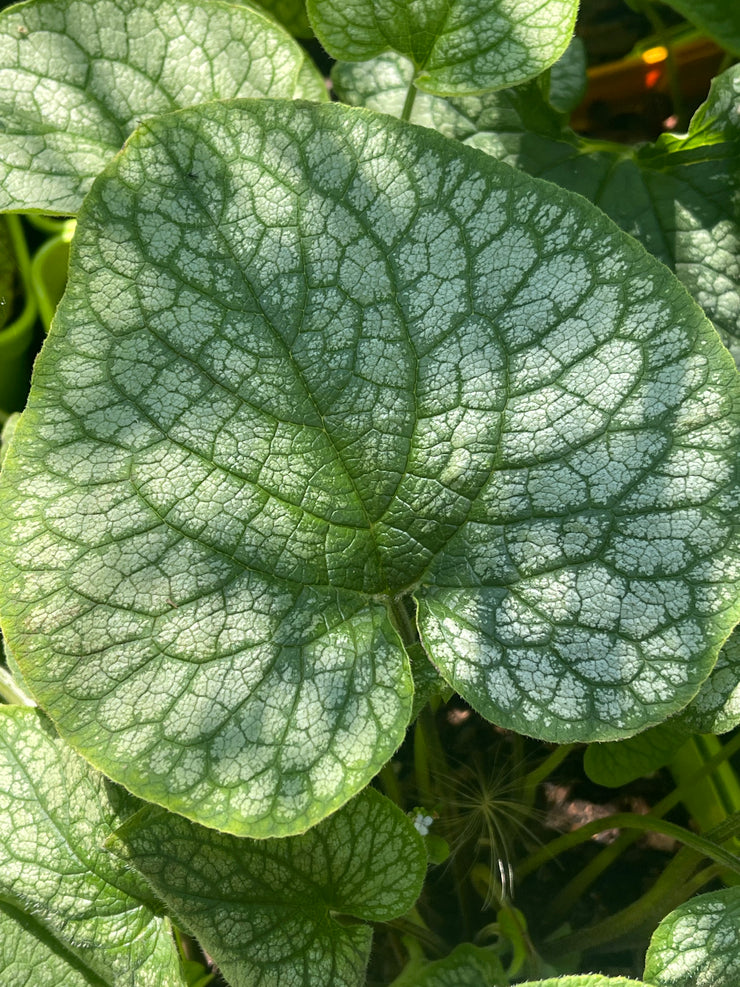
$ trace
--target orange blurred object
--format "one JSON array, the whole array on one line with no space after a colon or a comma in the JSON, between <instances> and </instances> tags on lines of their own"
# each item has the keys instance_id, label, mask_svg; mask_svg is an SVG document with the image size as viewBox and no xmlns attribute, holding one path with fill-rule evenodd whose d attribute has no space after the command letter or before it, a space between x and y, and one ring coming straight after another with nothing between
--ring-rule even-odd
<instances>
[{"instance_id":1,"label":"orange blurred object","mask_svg":"<svg viewBox=\"0 0 740 987\"><path fill-rule=\"evenodd\" d=\"M593 67L588 70L588 88L583 100L573 113L570 124L575 130L590 133L606 131L622 118L638 116L645 119L647 126L660 130L662 121L671 113L667 49L659 45L610 63ZM709 82L720 66L725 52L711 39L699 36L677 43L672 49L682 97L687 106L693 109L706 97Z\"/></svg>"}]
</instances>

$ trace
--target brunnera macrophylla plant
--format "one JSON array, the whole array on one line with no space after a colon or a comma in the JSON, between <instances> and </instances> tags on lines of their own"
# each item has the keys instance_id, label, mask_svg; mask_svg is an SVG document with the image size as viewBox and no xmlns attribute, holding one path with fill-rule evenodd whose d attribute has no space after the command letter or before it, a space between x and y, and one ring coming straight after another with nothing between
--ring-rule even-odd
<instances>
[{"instance_id":1,"label":"brunnera macrophylla plant","mask_svg":"<svg viewBox=\"0 0 740 987\"><path fill-rule=\"evenodd\" d=\"M0 613L11 666L41 710L4 709L1 817L11 838L0 872L7 966L29 956L52 984L180 983L168 920L198 937L234 986L361 984L370 950L369 921L387 921L409 911L420 892L426 858L420 835L398 809L367 785L400 746L420 690L447 684L494 724L553 742L617 740L658 724L687 706L709 676L739 616L740 379L714 328L672 272L585 199L514 169L483 150L367 108L328 103L324 82L302 49L266 14L229 2L32 1L4 11L0 26L0 207L78 216L67 289L36 367L29 399L4 460L0 485ZM359 60L393 51L410 65L401 114L409 118L417 93L465 98L537 77L563 53L572 33L575 5L567 0L385 4L311 0L310 22L332 56ZM500 973L472 950L453 964L459 978ZM429 965L412 982L443 985L451 967ZM604 977L565 977L560 985L625 983ZM70 886L66 876L82 853L87 864ZM55 848L29 862L27 846Z\"/></svg>"}]
</instances>

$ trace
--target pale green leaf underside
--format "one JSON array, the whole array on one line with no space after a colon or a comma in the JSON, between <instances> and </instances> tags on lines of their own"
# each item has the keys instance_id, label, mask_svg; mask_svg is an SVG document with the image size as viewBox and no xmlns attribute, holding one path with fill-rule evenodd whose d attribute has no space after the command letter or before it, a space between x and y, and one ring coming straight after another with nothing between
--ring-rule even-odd
<instances>
[{"instance_id":1,"label":"pale green leaf underside","mask_svg":"<svg viewBox=\"0 0 740 987\"><path fill-rule=\"evenodd\" d=\"M716 40L729 51L740 54L740 7L735 0L664 0L665 3Z\"/></svg>"},{"instance_id":2,"label":"pale green leaf underside","mask_svg":"<svg viewBox=\"0 0 740 987\"><path fill-rule=\"evenodd\" d=\"M657 987L735 987L740 981L740 888L734 887L698 896L680 906L662 921L653 935L646 957L645 978Z\"/></svg>"},{"instance_id":3,"label":"pale green leaf underside","mask_svg":"<svg viewBox=\"0 0 740 987\"><path fill-rule=\"evenodd\" d=\"M5 983L17 987L112 987L112 981L102 979L95 973L72 951L61 943L36 919L18 906L0 900L0 968Z\"/></svg>"},{"instance_id":4,"label":"pale green leaf underside","mask_svg":"<svg viewBox=\"0 0 740 987\"><path fill-rule=\"evenodd\" d=\"M141 871L181 924L194 935L216 961L232 987L355 987L363 982L372 936L367 924L337 922L338 915L385 922L410 910L421 891L427 860L421 837L400 810L377 792L368 788L342 809L304 835L258 842L204 829L178 816L158 810L141 813L124 826L110 846Z\"/></svg>"},{"instance_id":5,"label":"pale green leaf underside","mask_svg":"<svg viewBox=\"0 0 740 987\"><path fill-rule=\"evenodd\" d=\"M147 117L216 98L265 97L327 99L324 83L296 42L271 19L249 7L213 0L31 0L0 13L0 209L76 213L91 182L117 152L133 129Z\"/></svg>"},{"instance_id":6,"label":"pale green leaf underside","mask_svg":"<svg viewBox=\"0 0 740 987\"><path fill-rule=\"evenodd\" d=\"M590 744L584 753L584 769L589 778L598 784L610 787L621 787L635 779L651 774L670 762L689 737L690 729L677 718L672 718L633 737L605 744Z\"/></svg>"},{"instance_id":7,"label":"pale green leaf underside","mask_svg":"<svg viewBox=\"0 0 740 987\"><path fill-rule=\"evenodd\" d=\"M530 0L427 0L423 3L403 0L307 0L308 14L318 38L333 57L350 61L364 60L390 50L409 58L415 66L415 85L423 91L447 94L481 92L515 84L538 74L558 59L566 49L572 36L578 0L545 0L535 3Z\"/></svg>"},{"instance_id":8,"label":"pale green leaf underside","mask_svg":"<svg viewBox=\"0 0 740 987\"><path fill-rule=\"evenodd\" d=\"M534 84L481 97L448 100L420 93L414 104L411 120L477 147L503 161L586 196L667 265L671 267L713 321L736 360L740 360L740 173L740 69L736 65L714 80L708 101L696 112L687 137L664 136L655 144L637 148L582 139L566 128L545 104L541 93ZM336 90L345 101L400 116L414 67L393 54L358 65L340 64L333 69Z\"/></svg>"},{"instance_id":9,"label":"pale green leaf underside","mask_svg":"<svg viewBox=\"0 0 740 987\"><path fill-rule=\"evenodd\" d=\"M202 107L161 118L139 132L89 194L74 242L69 286L35 373L34 387L2 472L0 553L4 630L29 687L71 742L104 771L142 796L217 828L252 835L298 832L335 809L363 786L398 747L411 712L411 677L406 655L386 613L399 594L415 593L422 643L445 679L486 716L502 725L552 740L615 739L662 720L694 696L737 617L738 378L714 331L675 279L588 203L432 133L347 107L248 101Z\"/></svg>"},{"instance_id":10,"label":"pale green leaf underside","mask_svg":"<svg viewBox=\"0 0 740 987\"><path fill-rule=\"evenodd\" d=\"M0 870L0 889L23 901L30 912L48 926L61 942L76 950L86 964L105 978L122 982L136 970L136 987L180 987L179 961L167 923L142 902L153 900L147 884L101 849L105 840L136 807L129 796L115 789L55 735L45 718L36 710L15 706L4 706L0 708Z\"/></svg>"}]
</instances>

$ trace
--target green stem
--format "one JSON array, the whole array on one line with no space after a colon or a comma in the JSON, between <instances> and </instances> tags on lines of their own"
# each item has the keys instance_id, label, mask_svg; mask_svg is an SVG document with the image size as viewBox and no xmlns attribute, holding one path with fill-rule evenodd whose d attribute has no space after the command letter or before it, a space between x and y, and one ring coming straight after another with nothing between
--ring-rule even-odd
<instances>
[{"instance_id":1,"label":"green stem","mask_svg":"<svg viewBox=\"0 0 740 987\"><path fill-rule=\"evenodd\" d=\"M0 699L5 703L11 705L23 705L33 707L37 704L19 687L8 670L4 668L0 667Z\"/></svg>"},{"instance_id":2,"label":"green stem","mask_svg":"<svg viewBox=\"0 0 740 987\"><path fill-rule=\"evenodd\" d=\"M548 943L546 957L553 960L572 952L592 949L605 943L619 941L640 928L651 932L667 914L717 876L718 869L714 864L694 874L701 856L691 849L684 848L676 855L650 889L637 901L614 915L588 928Z\"/></svg>"},{"instance_id":3,"label":"green stem","mask_svg":"<svg viewBox=\"0 0 740 987\"><path fill-rule=\"evenodd\" d=\"M574 743L556 747L537 767L525 775L522 779L522 799L529 805L533 805L536 789L568 756L578 745Z\"/></svg>"},{"instance_id":4,"label":"green stem","mask_svg":"<svg viewBox=\"0 0 740 987\"><path fill-rule=\"evenodd\" d=\"M557 897L564 900L570 908L574 902L579 899L590 884L630 845L639 838L639 831L622 834L615 843L604 849ZM687 778L661 801L654 806L649 817L660 818L681 801L706 774L715 769L740 750L740 730L719 751L705 762L700 769ZM518 875L521 879L558 854L583 841L578 839L571 842L558 837L522 862L518 869ZM581 827L573 833L582 832ZM563 834L568 837L574 834ZM587 835L583 840L591 838Z\"/></svg>"},{"instance_id":5,"label":"green stem","mask_svg":"<svg viewBox=\"0 0 740 987\"><path fill-rule=\"evenodd\" d=\"M398 779L393 768L393 761L388 761L381 770L378 777L380 783L387 797L391 799L396 805L405 810L405 804Z\"/></svg>"},{"instance_id":6,"label":"green stem","mask_svg":"<svg viewBox=\"0 0 740 987\"><path fill-rule=\"evenodd\" d=\"M401 120L406 121L410 121L413 107L416 98L417 90L413 80L409 84L401 116Z\"/></svg>"},{"instance_id":7,"label":"green stem","mask_svg":"<svg viewBox=\"0 0 740 987\"><path fill-rule=\"evenodd\" d=\"M411 615L406 603L406 598L399 597L392 600L389 606L390 618L404 645L407 649L414 646L419 643L419 635L415 617Z\"/></svg>"},{"instance_id":8,"label":"green stem","mask_svg":"<svg viewBox=\"0 0 740 987\"><path fill-rule=\"evenodd\" d=\"M446 956L450 951L450 946L444 939L431 930L404 917L400 917L385 923L388 927L395 929L404 935L410 935L424 945L431 954L439 956Z\"/></svg>"},{"instance_id":9,"label":"green stem","mask_svg":"<svg viewBox=\"0 0 740 987\"><path fill-rule=\"evenodd\" d=\"M681 826L650 815L642 815L634 813L617 813L594 821L565 834L543 847L524 862L518 874L528 873L557 854L573 847L608 829L632 829L640 831L657 832L673 838L718 864L740 874L740 858L707 838L692 832Z\"/></svg>"}]
</instances>

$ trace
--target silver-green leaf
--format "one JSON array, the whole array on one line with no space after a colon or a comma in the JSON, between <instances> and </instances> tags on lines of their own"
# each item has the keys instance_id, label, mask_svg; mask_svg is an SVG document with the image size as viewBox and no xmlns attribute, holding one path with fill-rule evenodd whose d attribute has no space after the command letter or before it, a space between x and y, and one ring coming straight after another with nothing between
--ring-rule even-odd
<instances>
[{"instance_id":1,"label":"silver-green leaf","mask_svg":"<svg viewBox=\"0 0 740 987\"><path fill-rule=\"evenodd\" d=\"M408 58L414 65L414 85L422 91L447 95L482 92L516 84L540 73L563 54L572 36L577 8L577 0L548 0L535 4L522 0L428 0L422 3L404 0L307 0L308 15L318 38L334 58L350 61L362 61L391 50Z\"/></svg>"},{"instance_id":2,"label":"silver-green leaf","mask_svg":"<svg viewBox=\"0 0 740 987\"><path fill-rule=\"evenodd\" d=\"M18 706L1 706L0 711L0 847L0 890L19 902L59 940L59 950L73 950L86 968L122 984L135 974L137 987L180 987L179 960L167 921L151 911L160 909L145 881L103 850L104 841L139 805L126 793L110 785L58 737L40 711Z\"/></svg>"},{"instance_id":3,"label":"silver-green leaf","mask_svg":"<svg viewBox=\"0 0 740 987\"><path fill-rule=\"evenodd\" d=\"M664 918L653 935L646 955L645 979L658 987L735 987L740 981L740 888L734 887L698 896L683 904Z\"/></svg>"},{"instance_id":4,"label":"silver-green leaf","mask_svg":"<svg viewBox=\"0 0 740 987\"><path fill-rule=\"evenodd\" d=\"M671 273L585 201L433 133L351 108L255 100L195 108L160 118L138 131L94 186L79 217L66 296L36 367L32 394L0 474L0 578L4 632L31 691L75 748L136 794L216 828L254 837L301 832L343 804L369 780L400 744L412 710L412 680L406 648L417 644L404 597L415 597L420 639L441 675L484 715L502 725L554 741L616 739L660 721L688 703L712 668L721 644L740 615L737 512L740 380L714 330Z\"/></svg>"},{"instance_id":5,"label":"silver-green leaf","mask_svg":"<svg viewBox=\"0 0 740 987\"><path fill-rule=\"evenodd\" d=\"M583 975L568 975L544 980L521 982L516 987L656 987L652 984L620 977L610 977L598 974L587 974Z\"/></svg>"},{"instance_id":6,"label":"silver-green leaf","mask_svg":"<svg viewBox=\"0 0 740 987\"><path fill-rule=\"evenodd\" d=\"M327 96L323 81L298 44L275 21L247 6L212 0L31 0L0 13L0 211L33 210L74 215L92 181L117 152L133 129L144 119L180 107L221 98L265 96L325 100Z\"/></svg>"},{"instance_id":7,"label":"silver-green leaf","mask_svg":"<svg viewBox=\"0 0 740 987\"><path fill-rule=\"evenodd\" d=\"M715 666L711 674L690 704L676 716L683 722L690 732L720 734L730 731L740 724L740 633L735 631L721 649Z\"/></svg>"},{"instance_id":8,"label":"silver-green leaf","mask_svg":"<svg viewBox=\"0 0 740 987\"><path fill-rule=\"evenodd\" d=\"M410 821L395 805L370 788L330 818L303 835L276 840L252 841L204 829L180 817L160 810L146 810L121 828L109 846L141 871L183 927L189 930L215 959L232 987L353 987L362 984L373 934L365 922L346 921L350 918L385 922L411 909L421 891L427 860L423 842Z\"/></svg>"}]
</instances>

